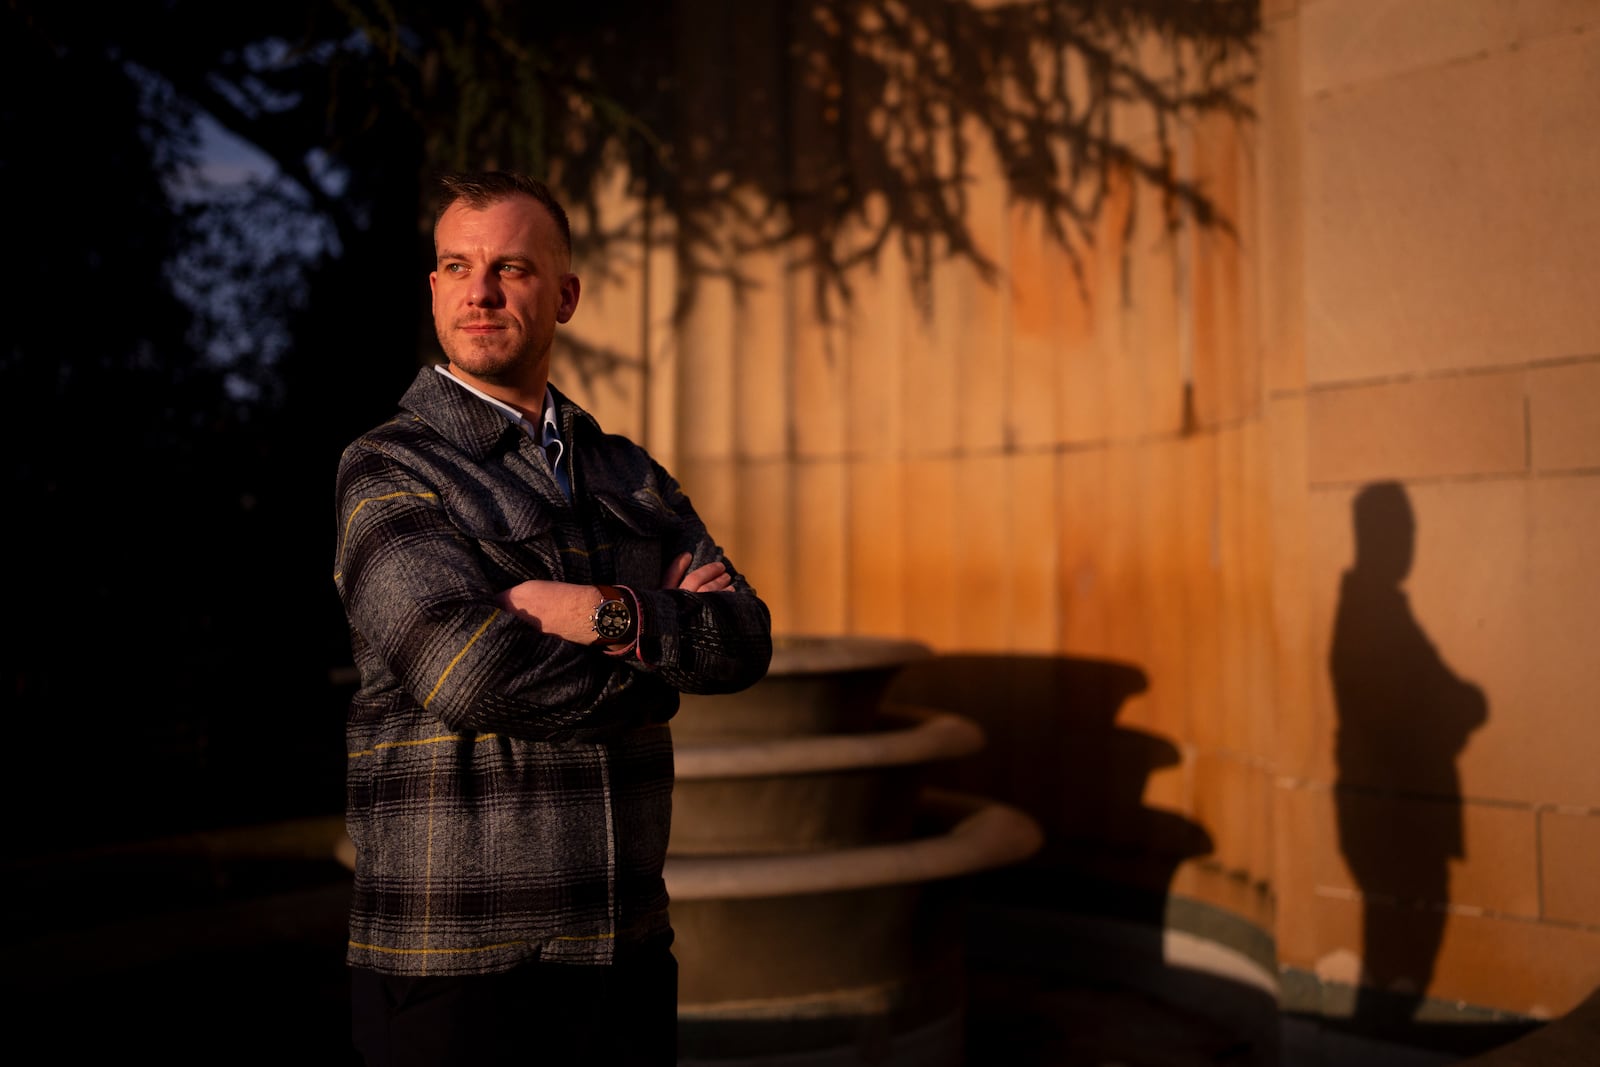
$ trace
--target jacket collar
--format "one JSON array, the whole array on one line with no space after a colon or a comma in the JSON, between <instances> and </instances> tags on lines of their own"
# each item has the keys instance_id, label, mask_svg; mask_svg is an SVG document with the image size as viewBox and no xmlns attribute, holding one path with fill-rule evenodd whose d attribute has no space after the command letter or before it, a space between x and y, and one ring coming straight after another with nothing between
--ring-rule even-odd
<instances>
[{"instance_id":1,"label":"jacket collar","mask_svg":"<svg viewBox=\"0 0 1600 1067\"><path fill-rule=\"evenodd\" d=\"M423 422L476 461L482 461L500 446L507 435L521 435L523 431L492 406L442 376L431 364L421 368L400 401L400 407ZM570 442L576 433L586 429L598 432L598 423L587 413L551 384L561 435Z\"/></svg>"}]
</instances>

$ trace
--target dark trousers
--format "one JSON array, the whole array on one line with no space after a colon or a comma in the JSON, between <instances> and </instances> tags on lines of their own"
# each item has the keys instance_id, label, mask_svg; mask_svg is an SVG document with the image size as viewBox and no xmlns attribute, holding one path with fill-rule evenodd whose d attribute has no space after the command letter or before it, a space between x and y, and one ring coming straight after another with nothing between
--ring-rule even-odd
<instances>
[{"instance_id":1,"label":"dark trousers","mask_svg":"<svg viewBox=\"0 0 1600 1067\"><path fill-rule=\"evenodd\" d=\"M618 962L604 967L537 961L497 975L418 977L389 976L362 969L351 969L352 1033L355 1047L370 1067L417 1067L596 1064L608 1067L671 1067L677 1059L677 964L668 939L620 954Z\"/></svg>"}]
</instances>

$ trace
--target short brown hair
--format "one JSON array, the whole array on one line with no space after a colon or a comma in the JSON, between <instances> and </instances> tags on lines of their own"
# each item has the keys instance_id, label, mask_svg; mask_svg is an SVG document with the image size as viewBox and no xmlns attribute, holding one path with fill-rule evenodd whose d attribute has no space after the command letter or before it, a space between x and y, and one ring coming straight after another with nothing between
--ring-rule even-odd
<instances>
[{"instance_id":1,"label":"short brown hair","mask_svg":"<svg viewBox=\"0 0 1600 1067\"><path fill-rule=\"evenodd\" d=\"M526 195L541 203L556 222L562 249L567 255L571 255L571 236L568 216L563 206L544 182L520 173L496 170L468 172L449 172L438 178L439 196L434 216L435 227L446 210L459 200L476 210L482 210L494 204L518 195Z\"/></svg>"}]
</instances>

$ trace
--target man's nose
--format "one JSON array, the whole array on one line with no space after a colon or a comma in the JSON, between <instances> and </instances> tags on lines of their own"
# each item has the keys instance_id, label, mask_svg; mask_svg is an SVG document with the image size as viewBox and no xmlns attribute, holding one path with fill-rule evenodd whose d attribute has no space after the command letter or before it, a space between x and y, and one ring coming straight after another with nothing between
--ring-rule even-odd
<instances>
[{"instance_id":1,"label":"man's nose","mask_svg":"<svg viewBox=\"0 0 1600 1067\"><path fill-rule=\"evenodd\" d=\"M475 277L469 290L468 297L469 304L482 307L499 307L503 301L503 293L496 278L480 274Z\"/></svg>"}]
</instances>

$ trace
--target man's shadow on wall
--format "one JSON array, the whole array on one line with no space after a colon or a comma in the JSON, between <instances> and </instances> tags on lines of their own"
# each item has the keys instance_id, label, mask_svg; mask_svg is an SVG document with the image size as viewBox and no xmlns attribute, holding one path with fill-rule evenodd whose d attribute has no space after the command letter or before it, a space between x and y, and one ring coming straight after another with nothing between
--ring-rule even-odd
<instances>
[{"instance_id":1,"label":"man's shadow on wall","mask_svg":"<svg viewBox=\"0 0 1600 1067\"><path fill-rule=\"evenodd\" d=\"M1125 1060L1142 1046L1126 1005L1157 1003L1142 994L1152 976L1170 995L1145 1020L1220 1063L1271 1063L1273 1037L1241 1038L1241 1030L1261 1031L1258 1020L1276 1009L1258 990L1224 991L1248 1020L1242 1025L1197 1007L1186 1021L1172 999L1219 1006L1218 980L1168 967L1163 957L1172 877L1181 862L1214 851L1206 828L1178 813L1145 805L1145 787L1154 772L1180 763L1180 752L1170 739L1114 722L1127 700L1149 688L1144 670L1127 663L1053 656L947 654L910 664L891 682L886 701L955 712L980 726L986 737L981 752L926 769L927 784L1011 805L1038 821L1045 844L1027 861L966 878L969 913L969 1037L977 1062L1091 1062Z\"/></svg>"},{"instance_id":2,"label":"man's shadow on wall","mask_svg":"<svg viewBox=\"0 0 1600 1067\"><path fill-rule=\"evenodd\" d=\"M1363 900L1362 971L1349 1026L1362 1034L1421 1043L1437 1042L1440 1026L1418 1018L1436 966L1450 900L1450 862L1465 856L1461 789L1456 762L1471 734L1487 722L1488 705L1481 688L1458 676L1446 663L1414 615L1404 588L1415 553L1416 519L1403 486L1384 481L1363 487L1353 502L1354 562L1341 578L1329 660L1338 717L1336 803L1339 846Z\"/></svg>"}]
</instances>

